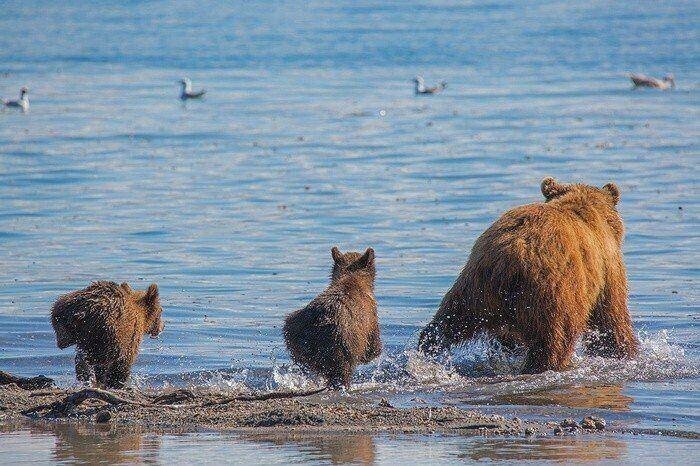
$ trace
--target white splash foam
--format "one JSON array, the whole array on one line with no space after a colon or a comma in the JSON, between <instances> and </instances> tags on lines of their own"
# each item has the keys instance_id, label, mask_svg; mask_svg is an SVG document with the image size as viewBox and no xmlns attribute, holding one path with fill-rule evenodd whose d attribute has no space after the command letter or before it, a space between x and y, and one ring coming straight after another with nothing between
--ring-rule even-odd
<instances>
[{"instance_id":1,"label":"white splash foam","mask_svg":"<svg viewBox=\"0 0 700 466\"><path fill-rule=\"evenodd\" d=\"M360 389L386 389L403 391L432 390L438 389L467 391L485 397L513 394L583 385L619 384L628 381L656 381L700 376L700 365L687 357L683 348L671 342L667 330L654 333L640 332L640 355L631 361L585 356L581 343L577 347L577 352L572 360L573 368L562 372L549 371L533 375L519 375L526 352L506 350L496 341L483 335L453 349L449 353L437 358L428 358L410 347L394 353L386 353L368 369L361 369L355 379L355 385Z\"/></svg>"},{"instance_id":2,"label":"white splash foam","mask_svg":"<svg viewBox=\"0 0 700 466\"><path fill-rule=\"evenodd\" d=\"M269 390L281 389L292 390L305 390L319 387L318 381L313 380L303 373L299 367L295 365L287 366L288 365L279 366L274 364L270 378L265 387Z\"/></svg>"},{"instance_id":3,"label":"white splash foam","mask_svg":"<svg viewBox=\"0 0 700 466\"><path fill-rule=\"evenodd\" d=\"M448 353L436 358L426 356L416 350L414 341L402 349L384 352L374 363L359 367L351 391L431 392L438 390L466 394L475 399L487 400L493 397L570 387L621 384L627 381L658 381L700 376L700 365L698 361L687 357L683 347L673 343L667 331L652 332L640 332L640 355L631 361L586 356L581 343L577 344L577 351L572 360L573 368L562 372L549 371L533 375L520 375L525 352L505 350L497 341L484 335L453 349ZM324 381L318 377L310 377L296 365L278 364L277 358L271 357L271 368L257 368L231 369L220 371L207 371L182 375L175 382L163 381L163 388L183 384L190 388L204 388L230 392L243 393L262 390L305 390L322 387ZM154 380L135 375L132 383L138 387L154 387Z\"/></svg>"}]
</instances>

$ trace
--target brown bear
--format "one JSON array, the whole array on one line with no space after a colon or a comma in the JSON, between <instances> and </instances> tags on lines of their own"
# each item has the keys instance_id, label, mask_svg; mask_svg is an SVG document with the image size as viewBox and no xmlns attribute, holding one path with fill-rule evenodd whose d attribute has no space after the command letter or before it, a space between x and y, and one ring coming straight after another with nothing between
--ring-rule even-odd
<instances>
[{"instance_id":1,"label":"brown bear","mask_svg":"<svg viewBox=\"0 0 700 466\"><path fill-rule=\"evenodd\" d=\"M381 353L382 346L378 324L377 307L374 295L374 282L376 273L374 249L369 248L362 254L355 252L341 253L336 246L331 251L334 262L330 285L304 308L294 312L286 318L283 330L285 341L293 360L302 367L325 377L331 388L348 387L356 365L370 362Z\"/></svg>"},{"instance_id":2,"label":"brown bear","mask_svg":"<svg viewBox=\"0 0 700 466\"><path fill-rule=\"evenodd\" d=\"M129 376L144 334L148 333L154 339L163 331L162 312L157 284L151 284L146 291L135 291L126 283L119 285L113 282L99 281L93 283L86 288L60 296L54 304L51 311L51 322L56 334L57 346L61 349L76 345L75 367L77 379L85 384L94 376L98 384L110 388L123 388Z\"/></svg>"},{"instance_id":3,"label":"brown bear","mask_svg":"<svg viewBox=\"0 0 700 466\"><path fill-rule=\"evenodd\" d=\"M471 338L478 332L485 331L509 347L520 344L529 349L523 372L536 373L548 370L562 370L569 365L577 339L588 330L592 331L586 346L589 353L609 357L634 357L638 350L638 342L634 334L627 305L627 279L621 248L625 228L616 208L620 196L618 187L613 182L599 188L581 184L560 184L552 178L545 178L540 185L546 202L525 205L509 210L476 240L469 258L458 279L444 297L434 318L421 333L419 348L431 354Z\"/></svg>"}]
</instances>

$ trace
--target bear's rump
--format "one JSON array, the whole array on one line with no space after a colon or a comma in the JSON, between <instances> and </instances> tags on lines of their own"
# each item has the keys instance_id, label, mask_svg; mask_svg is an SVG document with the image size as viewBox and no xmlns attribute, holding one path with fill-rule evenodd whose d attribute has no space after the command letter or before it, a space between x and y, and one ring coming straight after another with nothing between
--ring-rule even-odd
<instances>
[{"instance_id":1,"label":"bear's rump","mask_svg":"<svg viewBox=\"0 0 700 466\"><path fill-rule=\"evenodd\" d=\"M558 303L566 302L589 311L597 300L605 282L604 249L596 245L595 238L581 236L578 228L551 228L545 235L540 231L529 234L510 234L488 243L476 244L471 258L464 272L467 277L471 277L464 286L478 292L470 293L475 301L472 305L483 308L499 324L506 323L520 327L532 325L531 319L548 312Z\"/></svg>"}]
</instances>

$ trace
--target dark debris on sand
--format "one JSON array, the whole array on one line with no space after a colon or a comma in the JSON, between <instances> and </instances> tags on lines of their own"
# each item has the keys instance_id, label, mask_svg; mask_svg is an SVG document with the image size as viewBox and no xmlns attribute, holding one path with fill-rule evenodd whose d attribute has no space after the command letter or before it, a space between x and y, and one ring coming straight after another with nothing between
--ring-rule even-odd
<instances>
[{"instance_id":1,"label":"dark debris on sand","mask_svg":"<svg viewBox=\"0 0 700 466\"><path fill-rule=\"evenodd\" d=\"M23 390L15 384L0 386L0 422L24 420L126 424L139 425L147 429L188 431L207 430L223 431L234 430L286 430L427 433L454 433L476 435L522 436L527 435L539 436L552 435L554 427L560 427L560 422L545 422L527 421L452 407L394 407L390 403L350 400L335 393L319 390L307 392L279 392L236 396L208 390L192 391L183 389L163 391L116 390L112 391L89 388Z\"/></svg>"},{"instance_id":2,"label":"dark debris on sand","mask_svg":"<svg viewBox=\"0 0 700 466\"><path fill-rule=\"evenodd\" d=\"M397 433L434 433L467 435L535 437L616 433L659 435L700 439L700 434L688 431L631 428L625 427L610 428L602 417L586 415L580 423L571 418L558 421L527 421L452 407L425 406L425 400L413 399L419 406L395 407L385 398L374 402L341 395L324 388L306 391L283 391L234 395L206 389L137 390L131 389L109 391L96 388L56 388L51 379L42 376L27 378L14 376L0 371L0 425L12 425L24 422L66 422L137 426L148 430L187 432L206 430L210 431L295 432L311 431L321 433L345 432L362 433L388 432Z\"/></svg>"},{"instance_id":3,"label":"dark debris on sand","mask_svg":"<svg viewBox=\"0 0 700 466\"><path fill-rule=\"evenodd\" d=\"M16 376L0 370L0 386L14 385L25 390L31 390L53 387L53 380L42 375L34 377L22 377Z\"/></svg>"}]
</instances>

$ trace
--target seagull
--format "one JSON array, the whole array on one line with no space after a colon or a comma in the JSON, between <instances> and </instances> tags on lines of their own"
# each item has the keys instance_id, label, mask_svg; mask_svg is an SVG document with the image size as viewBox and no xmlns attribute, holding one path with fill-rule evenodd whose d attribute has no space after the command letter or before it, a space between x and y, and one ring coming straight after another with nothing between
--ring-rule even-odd
<instances>
[{"instance_id":1,"label":"seagull","mask_svg":"<svg viewBox=\"0 0 700 466\"><path fill-rule=\"evenodd\" d=\"M29 110L29 105L28 88L24 85L20 90L20 98L16 100L6 100L0 99L4 107L11 108L21 108L25 112Z\"/></svg>"},{"instance_id":2,"label":"seagull","mask_svg":"<svg viewBox=\"0 0 700 466\"><path fill-rule=\"evenodd\" d=\"M675 88L675 83L674 76L670 74L665 76L661 79L651 77L641 74L635 74L631 73L629 76L635 88L638 87L645 87L656 88L662 90L666 90L671 88Z\"/></svg>"},{"instance_id":3,"label":"seagull","mask_svg":"<svg viewBox=\"0 0 700 466\"><path fill-rule=\"evenodd\" d=\"M202 89L197 91L192 91L192 86L190 78L185 77L180 81L181 87L180 99L184 101L191 99L197 99L201 98L206 94L206 90Z\"/></svg>"},{"instance_id":4,"label":"seagull","mask_svg":"<svg viewBox=\"0 0 700 466\"><path fill-rule=\"evenodd\" d=\"M424 80L422 76L417 76L412 80L415 84L415 94L435 94L440 92L447 87L447 83L443 80L439 85L432 87L426 87Z\"/></svg>"}]
</instances>

